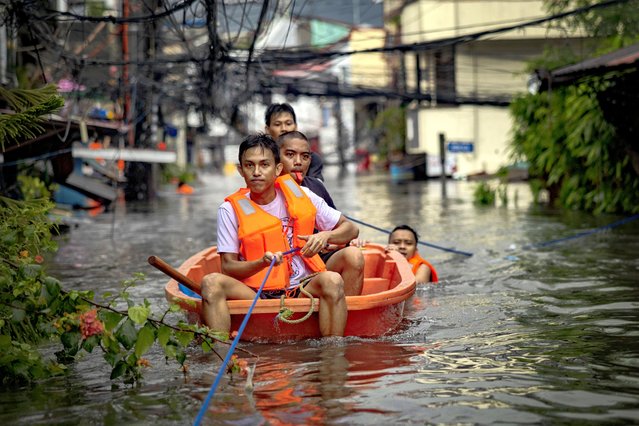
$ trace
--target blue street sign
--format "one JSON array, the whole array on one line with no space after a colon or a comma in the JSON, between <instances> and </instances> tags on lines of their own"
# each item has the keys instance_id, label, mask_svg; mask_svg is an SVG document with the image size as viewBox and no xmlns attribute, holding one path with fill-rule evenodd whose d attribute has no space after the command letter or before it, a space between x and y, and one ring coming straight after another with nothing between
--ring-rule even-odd
<instances>
[{"instance_id":1,"label":"blue street sign","mask_svg":"<svg viewBox=\"0 0 639 426\"><path fill-rule=\"evenodd\" d=\"M474 142L464 142L452 141L447 144L447 148L448 152L455 153L472 153L474 150Z\"/></svg>"}]
</instances>

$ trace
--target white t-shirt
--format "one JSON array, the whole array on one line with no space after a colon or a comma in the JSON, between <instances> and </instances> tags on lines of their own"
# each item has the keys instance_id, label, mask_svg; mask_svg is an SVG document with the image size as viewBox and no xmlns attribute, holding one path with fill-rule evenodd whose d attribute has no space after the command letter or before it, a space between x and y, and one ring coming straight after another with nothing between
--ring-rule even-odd
<instances>
[{"instance_id":1,"label":"white t-shirt","mask_svg":"<svg viewBox=\"0 0 639 426\"><path fill-rule=\"evenodd\" d=\"M240 253L240 245L238 235L238 219L230 202L226 201L218 209L217 231L218 241L218 253ZM332 230L339 221L341 213L327 205L324 200L305 187L301 187L309 198L317 210L315 226L321 231ZM280 219L283 228L286 232L289 244L292 248L293 231L292 226L288 226L290 218L286 206L284 196L280 190L276 188L276 197L271 203L259 206L266 212ZM301 278L311 274L297 251L292 257L291 261L292 273L289 288L297 287ZM245 197L251 198L248 192ZM240 254L240 259L243 260Z\"/></svg>"}]
</instances>

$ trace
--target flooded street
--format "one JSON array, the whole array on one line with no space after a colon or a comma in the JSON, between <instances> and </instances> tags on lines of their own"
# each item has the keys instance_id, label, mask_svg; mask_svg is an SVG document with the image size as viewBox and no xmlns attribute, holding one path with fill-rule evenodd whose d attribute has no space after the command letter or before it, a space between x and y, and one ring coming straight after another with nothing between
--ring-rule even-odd
<instances>
[{"instance_id":1,"label":"flooded street","mask_svg":"<svg viewBox=\"0 0 639 426\"><path fill-rule=\"evenodd\" d=\"M639 415L639 220L590 235L547 245L542 244L613 223L622 217L556 211L533 206L526 184L510 184L508 207L478 207L472 204L474 183L449 181L444 200L440 181L391 183L387 175L338 176L327 169L327 186L338 208L350 217L388 231L402 222L417 228L422 241L474 254L470 257L420 245L420 253L437 267L441 284L421 287L407 303L406 320L395 334L379 339L314 340L287 344L240 343L240 347L257 355L253 391L247 391L241 378L222 380L203 423L224 425L283 424L633 424ZM96 294L118 290L120 282L141 271L147 279L135 289L135 300L149 299L156 313L165 311L164 285L169 279L146 263L147 256L157 255L176 267L194 253L216 242L216 207L243 183L238 176L204 175L196 196L178 196L169 191L147 204L121 204L94 219L94 225L82 225L60 239L60 249L47 268L68 289L94 290ZM19 390L0 390L0 423L9 425L66 424L142 424L175 425L192 424L221 363L195 346L189 352L189 372L185 376L175 363L166 363L159 348L148 354L152 365L139 385L129 386L109 380L110 369L97 351L77 362L67 377L51 379ZM376 243L386 243L387 235L371 227L360 226L360 237Z\"/></svg>"}]
</instances>

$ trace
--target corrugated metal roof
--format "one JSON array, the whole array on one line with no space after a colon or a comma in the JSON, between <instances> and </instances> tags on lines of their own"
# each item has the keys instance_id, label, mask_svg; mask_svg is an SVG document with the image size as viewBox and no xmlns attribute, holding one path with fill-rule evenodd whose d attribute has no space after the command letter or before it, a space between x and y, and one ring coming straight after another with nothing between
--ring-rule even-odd
<instances>
[{"instance_id":1,"label":"corrugated metal roof","mask_svg":"<svg viewBox=\"0 0 639 426\"><path fill-rule=\"evenodd\" d=\"M586 60L579 63L553 70L551 73L553 80L558 80L570 79L570 77L577 77L584 74L591 73L596 70L606 71L611 68L618 68L627 65L633 65L639 61L639 43L638 43L604 55Z\"/></svg>"}]
</instances>

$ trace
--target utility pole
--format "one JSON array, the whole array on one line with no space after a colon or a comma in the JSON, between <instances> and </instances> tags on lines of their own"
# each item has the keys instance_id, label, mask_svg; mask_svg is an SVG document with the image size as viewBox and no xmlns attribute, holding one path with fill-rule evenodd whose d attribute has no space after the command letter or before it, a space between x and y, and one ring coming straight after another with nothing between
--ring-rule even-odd
<instances>
[{"instance_id":1,"label":"utility pole","mask_svg":"<svg viewBox=\"0 0 639 426\"><path fill-rule=\"evenodd\" d=\"M135 127L132 125L133 117L131 106L131 98L129 76L129 67L128 63L130 58L129 51L129 45L128 34L129 28L128 23L124 22L121 25L121 33L122 55L123 64L122 71L122 84L124 91L123 121L129 125L127 141L128 146L133 147L135 140ZM122 7L122 15L124 19L128 18L130 9L129 0L123 0Z\"/></svg>"},{"instance_id":2,"label":"utility pole","mask_svg":"<svg viewBox=\"0 0 639 426\"><path fill-rule=\"evenodd\" d=\"M439 142L440 154L441 174L440 179L442 187L442 198L446 198L447 194L446 189L446 148L445 137L444 133L439 133Z\"/></svg>"},{"instance_id":3,"label":"utility pole","mask_svg":"<svg viewBox=\"0 0 639 426\"><path fill-rule=\"evenodd\" d=\"M0 24L0 84L7 84L7 63L8 65L7 57L8 59L7 50L7 33L5 24Z\"/></svg>"}]
</instances>

